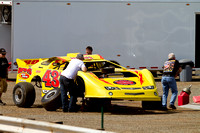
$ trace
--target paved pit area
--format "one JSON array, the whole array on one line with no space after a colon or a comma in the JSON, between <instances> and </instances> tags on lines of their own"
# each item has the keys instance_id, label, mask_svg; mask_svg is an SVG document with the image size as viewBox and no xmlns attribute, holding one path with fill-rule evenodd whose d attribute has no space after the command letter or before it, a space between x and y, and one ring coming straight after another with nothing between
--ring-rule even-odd
<instances>
[{"instance_id":1,"label":"paved pit area","mask_svg":"<svg viewBox=\"0 0 200 133\"><path fill-rule=\"evenodd\" d=\"M104 112L104 126L105 130L117 132L122 133L153 133L157 132L162 133L167 133L171 132L176 133L200 133L200 109L185 108L177 107L178 101L176 101L177 110L160 111L158 110L142 110L140 101L113 101L111 111ZM8 104L5 106L0 106L0 113L4 116L18 117L23 118L51 122L59 122L68 125L97 129L101 129L101 112L97 112L85 111L84 112L80 111L76 113L64 113L60 110L55 111L51 112L46 111L41 105L40 101L41 97L40 93L41 89L36 88L36 100L34 105L30 108L19 108L14 105L12 98L12 90L15 84L15 81L8 81L8 90L6 94L3 94L2 100ZM178 80L177 84L179 89L179 95L183 88L187 87L192 84L190 99L190 104L194 103L191 97L200 95L200 81L184 82L179 82ZM158 79L156 82L160 96L162 93L161 83ZM168 100L168 102L171 95L170 93Z\"/></svg>"}]
</instances>

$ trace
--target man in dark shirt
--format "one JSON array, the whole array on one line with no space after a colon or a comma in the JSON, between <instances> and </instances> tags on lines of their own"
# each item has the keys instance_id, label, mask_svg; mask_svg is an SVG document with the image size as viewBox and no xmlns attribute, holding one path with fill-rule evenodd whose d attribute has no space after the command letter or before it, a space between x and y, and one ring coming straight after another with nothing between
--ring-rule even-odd
<instances>
[{"instance_id":1,"label":"man in dark shirt","mask_svg":"<svg viewBox=\"0 0 200 133\"><path fill-rule=\"evenodd\" d=\"M176 109L175 105L174 107L174 103L175 103L178 92L176 81L175 79L181 71L182 70L180 66L179 61L176 60L175 55L174 53L170 53L168 56L168 62L167 60L164 64L164 67L163 74L161 82L162 82L163 91L162 102L163 110L167 110L167 100L169 89L170 87L172 94L170 102L169 108Z\"/></svg>"},{"instance_id":2,"label":"man in dark shirt","mask_svg":"<svg viewBox=\"0 0 200 133\"><path fill-rule=\"evenodd\" d=\"M6 82L8 75L8 69L9 65L7 60L5 56L6 56L6 50L3 48L1 48L0 51L0 105L5 105L5 103L3 103L1 99L2 93L5 93L7 90L7 80Z\"/></svg>"}]
</instances>

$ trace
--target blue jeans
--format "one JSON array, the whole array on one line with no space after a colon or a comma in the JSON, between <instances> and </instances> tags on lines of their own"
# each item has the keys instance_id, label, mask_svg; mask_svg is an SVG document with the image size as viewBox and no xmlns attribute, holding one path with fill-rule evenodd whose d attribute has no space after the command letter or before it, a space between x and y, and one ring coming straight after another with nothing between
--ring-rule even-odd
<instances>
[{"instance_id":1,"label":"blue jeans","mask_svg":"<svg viewBox=\"0 0 200 133\"><path fill-rule=\"evenodd\" d=\"M60 81L61 97L62 105L62 109L67 109L71 110L75 109L77 99L76 92L76 87L73 79L69 79L63 76L60 76L59 83ZM70 102L68 102L68 97L67 93L69 90L70 98Z\"/></svg>"},{"instance_id":2,"label":"blue jeans","mask_svg":"<svg viewBox=\"0 0 200 133\"><path fill-rule=\"evenodd\" d=\"M167 100L169 89L170 87L172 94L170 102L170 105L174 105L175 102L177 97L178 92L177 87L176 81L174 77L164 76L163 76L161 81L163 89L162 104L163 107L167 107Z\"/></svg>"}]
</instances>

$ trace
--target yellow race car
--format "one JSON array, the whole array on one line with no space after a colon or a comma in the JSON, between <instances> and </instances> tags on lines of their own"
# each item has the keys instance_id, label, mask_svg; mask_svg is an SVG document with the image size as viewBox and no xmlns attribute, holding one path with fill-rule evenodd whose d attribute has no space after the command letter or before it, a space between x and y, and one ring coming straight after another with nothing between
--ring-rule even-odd
<instances>
[{"instance_id":1,"label":"yellow race car","mask_svg":"<svg viewBox=\"0 0 200 133\"><path fill-rule=\"evenodd\" d=\"M76 80L78 90L77 95L84 99L88 99L92 100L97 99L105 99L109 100L114 99L120 99L138 101L143 101L143 107L146 108L152 106L148 103L153 103L154 100L160 102L161 100L158 93L154 78L149 70L145 69L141 70L135 70L127 69L119 65L118 63L106 60L101 56L96 54L94 55L84 55L84 62L88 70L87 72L79 71ZM28 107L32 106L35 100L35 87L30 83L35 82L36 87L42 88L42 103L46 110L56 110L60 105L59 77L61 73L67 66L71 59L74 59L78 53L70 53L66 56L60 57L54 57L43 59L17 59L18 68L18 72L16 80L16 84L13 90L13 100L15 104L19 107Z\"/></svg>"}]
</instances>

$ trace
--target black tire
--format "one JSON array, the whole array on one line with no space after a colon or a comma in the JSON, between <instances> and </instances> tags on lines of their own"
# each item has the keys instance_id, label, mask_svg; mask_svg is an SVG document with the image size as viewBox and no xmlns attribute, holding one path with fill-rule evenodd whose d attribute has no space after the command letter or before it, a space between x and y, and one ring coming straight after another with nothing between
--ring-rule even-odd
<instances>
[{"instance_id":1,"label":"black tire","mask_svg":"<svg viewBox=\"0 0 200 133\"><path fill-rule=\"evenodd\" d=\"M13 100L16 106L20 107L24 107L26 108L30 107L34 104L36 96L35 90L34 86L30 83L25 82L21 82L19 83L14 86L13 93Z\"/></svg>"},{"instance_id":2,"label":"black tire","mask_svg":"<svg viewBox=\"0 0 200 133\"><path fill-rule=\"evenodd\" d=\"M53 89L48 92L42 97L41 102L44 108L48 111L56 111L56 108L57 110L60 106L61 108L61 92L59 88L54 88L56 89Z\"/></svg>"}]
</instances>

